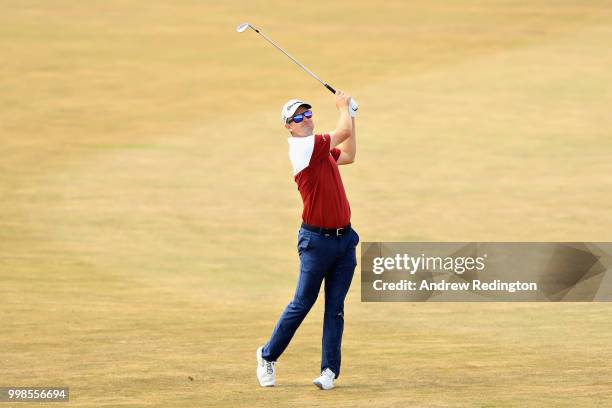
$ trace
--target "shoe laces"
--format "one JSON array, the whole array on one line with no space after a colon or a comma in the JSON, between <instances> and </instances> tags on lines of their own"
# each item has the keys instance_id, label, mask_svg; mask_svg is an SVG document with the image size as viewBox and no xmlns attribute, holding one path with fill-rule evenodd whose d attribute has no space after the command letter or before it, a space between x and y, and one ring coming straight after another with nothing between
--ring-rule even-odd
<instances>
[{"instance_id":1,"label":"shoe laces","mask_svg":"<svg viewBox=\"0 0 612 408\"><path fill-rule=\"evenodd\" d=\"M265 361L265 365L267 374L272 375L274 371L274 368L275 362L271 361Z\"/></svg>"},{"instance_id":2,"label":"shoe laces","mask_svg":"<svg viewBox=\"0 0 612 408\"><path fill-rule=\"evenodd\" d=\"M328 368L327 368L320 374L323 376L325 376L331 378L331 379L335 379L335 374Z\"/></svg>"}]
</instances>

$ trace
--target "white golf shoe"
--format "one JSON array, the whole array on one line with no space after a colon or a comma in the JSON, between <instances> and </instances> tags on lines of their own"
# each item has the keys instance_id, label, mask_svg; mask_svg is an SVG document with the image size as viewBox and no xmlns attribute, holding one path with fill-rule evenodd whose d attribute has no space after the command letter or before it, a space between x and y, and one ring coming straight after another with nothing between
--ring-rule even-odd
<instances>
[{"instance_id":1,"label":"white golf shoe","mask_svg":"<svg viewBox=\"0 0 612 408\"><path fill-rule=\"evenodd\" d=\"M276 366L276 362L268 361L262 357L262 353L263 345L257 349L256 355L258 364L256 369L257 377L259 382L262 387L271 387L275 385Z\"/></svg>"},{"instance_id":2,"label":"white golf shoe","mask_svg":"<svg viewBox=\"0 0 612 408\"><path fill-rule=\"evenodd\" d=\"M322 390L329 390L334 388L335 373L328 368L326 368L321 374L318 378L316 378L313 382L316 386Z\"/></svg>"}]
</instances>

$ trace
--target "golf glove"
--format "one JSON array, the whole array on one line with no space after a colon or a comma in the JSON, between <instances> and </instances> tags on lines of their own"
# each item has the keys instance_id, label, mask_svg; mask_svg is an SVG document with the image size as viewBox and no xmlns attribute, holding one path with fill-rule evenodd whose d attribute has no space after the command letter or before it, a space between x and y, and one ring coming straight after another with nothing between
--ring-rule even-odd
<instances>
[{"instance_id":1,"label":"golf glove","mask_svg":"<svg viewBox=\"0 0 612 408\"><path fill-rule=\"evenodd\" d=\"M358 105L356 101L352 98L350 99L349 108L349 113L351 117L356 117L358 108Z\"/></svg>"}]
</instances>

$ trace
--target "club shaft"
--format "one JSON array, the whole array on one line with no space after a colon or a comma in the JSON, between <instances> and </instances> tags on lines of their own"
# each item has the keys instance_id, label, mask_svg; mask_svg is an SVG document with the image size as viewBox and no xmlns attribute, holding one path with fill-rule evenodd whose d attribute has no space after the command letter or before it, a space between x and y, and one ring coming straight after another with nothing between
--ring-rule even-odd
<instances>
[{"instance_id":1,"label":"club shaft","mask_svg":"<svg viewBox=\"0 0 612 408\"><path fill-rule=\"evenodd\" d=\"M327 88L331 92L334 94L336 93L335 89L331 86L323 81L315 74L292 56L276 44L268 37L262 32L258 29L250 25L249 25L253 30L264 38L268 42L284 54L289 58L297 65Z\"/></svg>"}]
</instances>

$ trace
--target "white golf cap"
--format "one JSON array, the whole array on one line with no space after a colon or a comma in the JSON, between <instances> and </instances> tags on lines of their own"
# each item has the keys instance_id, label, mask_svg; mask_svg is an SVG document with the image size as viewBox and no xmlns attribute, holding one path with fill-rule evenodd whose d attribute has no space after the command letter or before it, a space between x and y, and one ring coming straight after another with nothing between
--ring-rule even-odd
<instances>
[{"instance_id":1,"label":"white golf cap","mask_svg":"<svg viewBox=\"0 0 612 408\"><path fill-rule=\"evenodd\" d=\"M282 109L281 113L282 123L285 124L290 117L293 116L297 109L301 106L305 106L309 109L313 107L308 103L299 99L291 99L285 103Z\"/></svg>"}]
</instances>

